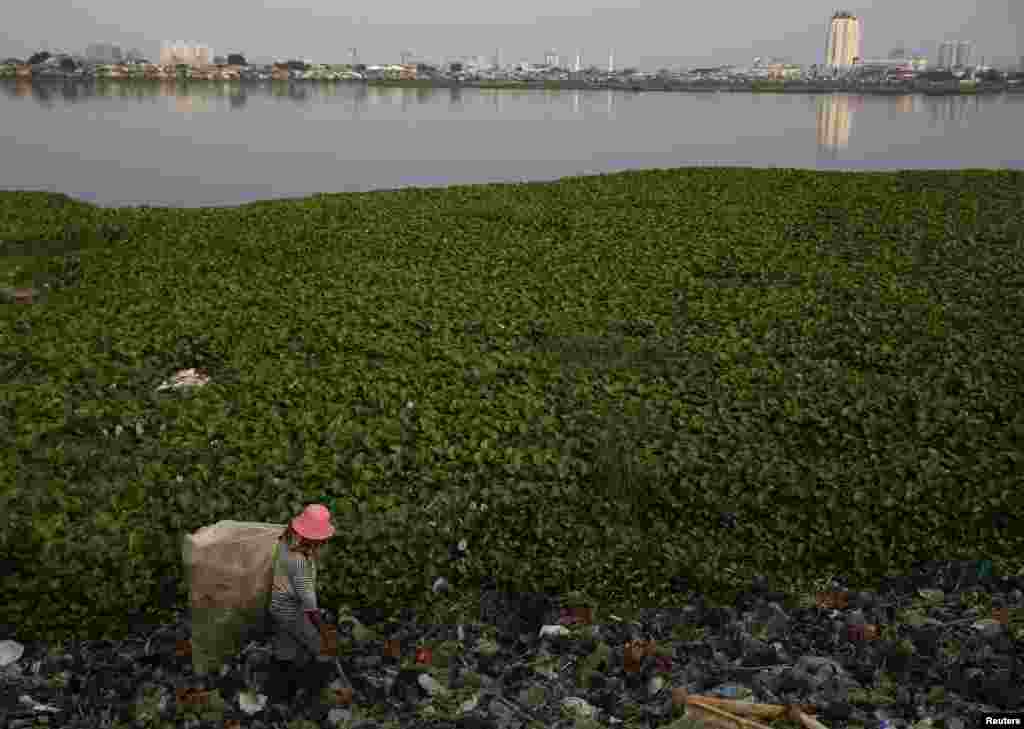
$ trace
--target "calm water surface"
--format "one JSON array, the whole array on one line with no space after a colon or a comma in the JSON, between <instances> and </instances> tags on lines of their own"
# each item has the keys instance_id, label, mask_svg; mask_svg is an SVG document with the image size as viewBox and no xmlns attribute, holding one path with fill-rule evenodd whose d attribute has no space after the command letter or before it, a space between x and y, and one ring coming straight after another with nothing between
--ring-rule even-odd
<instances>
[{"instance_id":1,"label":"calm water surface","mask_svg":"<svg viewBox=\"0 0 1024 729\"><path fill-rule=\"evenodd\" d=\"M880 170L908 168L1024 168L1024 95L938 97L713 93L381 88L362 85L305 83L194 85L187 88L112 82L103 86L17 83L0 82L0 189L48 189L102 205L235 205L260 199L306 196L315 193L542 180L631 169L702 166L789 167L813 169Z\"/></svg>"}]
</instances>

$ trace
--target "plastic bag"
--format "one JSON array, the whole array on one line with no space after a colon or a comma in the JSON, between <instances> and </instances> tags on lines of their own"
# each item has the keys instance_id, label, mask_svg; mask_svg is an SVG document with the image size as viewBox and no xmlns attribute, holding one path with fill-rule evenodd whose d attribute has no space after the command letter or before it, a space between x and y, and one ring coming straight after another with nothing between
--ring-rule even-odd
<instances>
[{"instance_id":1,"label":"plastic bag","mask_svg":"<svg viewBox=\"0 0 1024 729\"><path fill-rule=\"evenodd\" d=\"M269 605L277 547L287 525L224 520L203 528L183 538L183 559L190 593L193 669L200 676L219 669L229 657L238 653L246 641L269 629Z\"/></svg>"}]
</instances>

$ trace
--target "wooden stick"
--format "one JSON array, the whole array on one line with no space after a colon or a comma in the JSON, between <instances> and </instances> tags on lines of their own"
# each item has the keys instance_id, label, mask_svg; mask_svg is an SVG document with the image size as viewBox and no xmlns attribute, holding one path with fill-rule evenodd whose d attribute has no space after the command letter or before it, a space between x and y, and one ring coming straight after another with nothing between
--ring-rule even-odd
<instances>
[{"instance_id":1,"label":"wooden stick","mask_svg":"<svg viewBox=\"0 0 1024 729\"><path fill-rule=\"evenodd\" d=\"M806 714L816 714L816 708L810 705L783 705L765 704L699 695L690 695L686 697L686 702L697 701L703 704L712 706L735 714L751 716L764 719L773 720L787 715L790 710L790 706Z\"/></svg>"},{"instance_id":2,"label":"wooden stick","mask_svg":"<svg viewBox=\"0 0 1024 729\"><path fill-rule=\"evenodd\" d=\"M752 720L742 719L738 714L746 714L771 721L782 718L801 724L806 729L829 729L824 725L803 711L799 705L789 705L785 706L753 703L699 696L686 696L687 713L692 714L694 719L724 729L771 729ZM728 706L733 711L726 711L724 706Z\"/></svg>"},{"instance_id":3,"label":"wooden stick","mask_svg":"<svg viewBox=\"0 0 1024 729\"><path fill-rule=\"evenodd\" d=\"M829 729L825 726L814 718L808 715L795 706L790 706L789 711L788 718L801 724L807 729Z\"/></svg>"},{"instance_id":4,"label":"wooden stick","mask_svg":"<svg viewBox=\"0 0 1024 729\"><path fill-rule=\"evenodd\" d=\"M759 723L739 717L714 706L702 702L697 697L687 698L687 715L692 715L695 720L723 729L772 729Z\"/></svg>"}]
</instances>

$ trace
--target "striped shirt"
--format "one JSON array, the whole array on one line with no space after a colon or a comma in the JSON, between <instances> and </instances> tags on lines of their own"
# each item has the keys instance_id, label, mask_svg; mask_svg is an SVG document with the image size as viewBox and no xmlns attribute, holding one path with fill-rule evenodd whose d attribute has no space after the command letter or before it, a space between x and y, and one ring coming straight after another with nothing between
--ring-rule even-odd
<instances>
[{"instance_id":1,"label":"striped shirt","mask_svg":"<svg viewBox=\"0 0 1024 729\"><path fill-rule=\"evenodd\" d=\"M299 618L305 619L304 610L317 610L316 583L316 566L315 561L298 552L291 551L286 540L282 539L279 543L278 559L275 563L273 583L270 606L270 612L275 619L285 624L295 624Z\"/></svg>"}]
</instances>

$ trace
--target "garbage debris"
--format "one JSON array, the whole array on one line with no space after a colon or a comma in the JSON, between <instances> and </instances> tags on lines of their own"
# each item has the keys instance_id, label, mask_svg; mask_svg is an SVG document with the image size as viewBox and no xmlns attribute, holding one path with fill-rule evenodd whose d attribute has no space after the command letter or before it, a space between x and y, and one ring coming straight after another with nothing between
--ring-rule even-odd
<instances>
[{"instance_id":1,"label":"garbage debris","mask_svg":"<svg viewBox=\"0 0 1024 729\"><path fill-rule=\"evenodd\" d=\"M178 371L174 376L157 387L157 391L162 391L168 389L181 389L181 388L202 386L208 383L210 379L202 370L198 370L193 368Z\"/></svg>"},{"instance_id":2,"label":"garbage debris","mask_svg":"<svg viewBox=\"0 0 1024 729\"><path fill-rule=\"evenodd\" d=\"M0 668L16 663L21 657L24 651L24 646L16 641L8 640L0 641Z\"/></svg>"}]
</instances>

